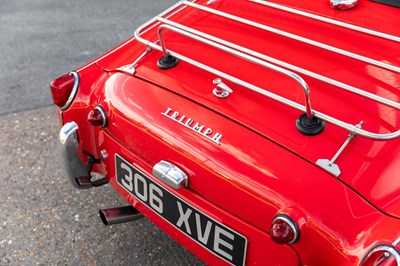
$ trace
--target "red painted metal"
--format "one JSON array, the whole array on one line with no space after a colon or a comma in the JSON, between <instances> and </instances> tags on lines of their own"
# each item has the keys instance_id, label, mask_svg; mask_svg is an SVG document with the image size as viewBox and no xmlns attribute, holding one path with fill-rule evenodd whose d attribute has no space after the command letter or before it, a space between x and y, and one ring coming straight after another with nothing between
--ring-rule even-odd
<instances>
[{"instance_id":1,"label":"red painted metal","mask_svg":"<svg viewBox=\"0 0 400 266\"><path fill-rule=\"evenodd\" d=\"M248 238L246 265L358 265L370 250L379 244L392 245L400 236L400 139L381 141L358 137L353 139L336 161L342 172L338 178L316 165L318 158L331 159L350 133L329 123L320 135L306 136L296 131L295 120L302 113L231 82L223 80L234 92L224 100L213 95L215 75L181 61L173 69L161 70L156 66L162 52L151 50L138 61L133 74L124 73L121 68L132 63L146 51L146 47L132 38L105 55L77 70L81 78L79 90L70 108L62 112L62 122L75 121L79 126L79 136L85 153L100 159L100 150L106 150L109 156L93 169L105 175L113 187L131 204L180 243L208 263L216 265L224 262L182 233L124 190L115 180L114 154L119 154L148 176L152 178L152 167L162 159L178 166L189 175L189 187L178 190L170 189L157 179L153 180L208 215ZM174 21L300 67L398 102L400 97L400 74L306 44L244 25L190 7L186 7L168 18ZM400 47L399 43L267 7L248 1L220 1L213 3L210 7L381 61L400 67ZM298 84L285 76L166 30L165 37L168 48L301 104L305 101ZM314 109L355 125L364 120L363 128L380 133L394 132L400 127L400 111L361 97L310 77L301 75L310 87ZM328 1L307 1L277 0L276 3L400 37L400 9L364 0L353 9L344 11L331 9ZM271 240L269 233L273 219L278 213L290 216L300 228L300 239L292 245L278 245ZM175 120L185 121L189 118L222 135L219 144L169 118L176 111ZM87 119L88 114L100 104L107 114L108 124L105 128L91 126ZM157 26L151 24L142 36L157 41ZM204 7L207 1L198 1Z\"/></svg>"}]
</instances>

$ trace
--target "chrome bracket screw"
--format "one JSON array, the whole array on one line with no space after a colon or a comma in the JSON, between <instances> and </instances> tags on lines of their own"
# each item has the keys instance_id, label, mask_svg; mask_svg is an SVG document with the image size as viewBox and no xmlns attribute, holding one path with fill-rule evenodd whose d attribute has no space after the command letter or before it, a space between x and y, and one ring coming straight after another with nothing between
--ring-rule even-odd
<instances>
[{"instance_id":1,"label":"chrome bracket screw","mask_svg":"<svg viewBox=\"0 0 400 266\"><path fill-rule=\"evenodd\" d=\"M102 150L100 151L101 159L104 161L107 159L108 155L107 151L105 150Z\"/></svg>"}]
</instances>

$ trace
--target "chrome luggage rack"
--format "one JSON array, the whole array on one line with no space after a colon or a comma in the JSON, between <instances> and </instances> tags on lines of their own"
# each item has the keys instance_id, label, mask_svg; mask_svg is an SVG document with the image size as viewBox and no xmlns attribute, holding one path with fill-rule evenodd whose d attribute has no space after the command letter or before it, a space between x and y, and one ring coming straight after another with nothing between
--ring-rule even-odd
<instances>
[{"instance_id":1,"label":"chrome luggage rack","mask_svg":"<svg viewBox=\"0 0 400 266\"><path fill-rule=\"evenodd\" d=\"M325 123L333 124L348 131L353 138L357 135L376 140L388 140L400 137L400 130L388 133L375 133L362 129L360 125L353 125L312 109L310 95L310 90L307 84L300 75L310 77L393 108L400 109L400 104L396 102L342 82L327 77L247 48L217 37L180 24L169 19L173 15L186 8L191 8L250 26L333 52L396 73L400 73L400 67L389 64L316 41L281 30L206 6L195 3L197 1L179 1L178 3L140 27L136 30L134 35L137 40L147 46L148 49L153 49L163 52L163 57L159 60L158 64L161 69L168 68L175 66L178 60L183 61L246 88L305 113L297 119L296 124L299 131L306 135L314 135L319 133L324 129ZM304 92L305 104L303 105L278 95L214 68L187 57L175 51L168 50L162 33L166 30L171 31L221 50L227 53L282 74L296 81ZM400 37L376 31L327 18L270 2L261 0L249 0L247 1L309 18L360 32L395 42L400 42ZM154 42L140 37L144 32L158 26L158 41ZM133 70L139 59L128 67ZM207 5L213 4L210 0Z\"/></svg>"}]
</instances>

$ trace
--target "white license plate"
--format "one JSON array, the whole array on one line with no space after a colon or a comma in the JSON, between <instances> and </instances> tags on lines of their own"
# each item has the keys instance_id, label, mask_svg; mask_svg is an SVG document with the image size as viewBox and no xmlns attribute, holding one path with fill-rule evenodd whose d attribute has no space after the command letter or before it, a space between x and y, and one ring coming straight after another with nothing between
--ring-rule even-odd
<instances>
[{"instance_id":1,"label":"white license plate","mask_svg":"<svg viewBox=\"0 0 400 266\"><path fill-rule=\"evenodd\" d=\"M181 199L155 182L133 166L123 158L116 154L115 158L116 166L116 179L119 184L136 198L155 212L172 225L214 254L233 265L244 265L247 245L247 239L243 236L226 226L206 215Z\"/></svg>"}]
</instances>

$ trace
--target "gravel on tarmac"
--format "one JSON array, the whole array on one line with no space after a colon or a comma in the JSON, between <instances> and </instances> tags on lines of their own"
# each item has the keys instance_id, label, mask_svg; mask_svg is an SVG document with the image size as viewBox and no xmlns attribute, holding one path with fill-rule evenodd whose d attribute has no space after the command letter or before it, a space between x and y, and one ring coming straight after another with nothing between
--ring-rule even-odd
<instances>
[{"instance_id":1,"label":"gravel on tarmac","mask_svg":"<svg viewBox=\"0 0 400 266\"><path fill-rule=\"evenodd\" d=\"M108 185L81 191L72 187L61 173L59 160L57 156L56 145L59 128L55 106L0 116L0 223L0 265L203 265L203 263L161 231L145 218L133 222L105 227L98 216L98 209L126 205L125 201Z\"/></svg>"}]
</instances>

